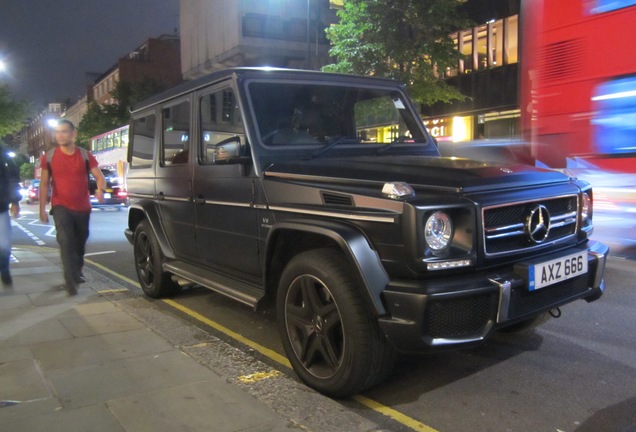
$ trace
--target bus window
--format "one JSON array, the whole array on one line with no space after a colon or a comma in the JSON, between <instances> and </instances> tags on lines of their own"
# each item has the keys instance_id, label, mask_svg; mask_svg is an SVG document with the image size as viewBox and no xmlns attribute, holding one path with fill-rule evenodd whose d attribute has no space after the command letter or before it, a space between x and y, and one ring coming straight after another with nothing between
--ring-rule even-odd
<instances>
[{"instance_id":1,"label":"bus window","mask_svg":"<svg viewBox=\"0 0 636 432\"><path fill-rule=\"evenodd\" d=\"M603 154L613 154L636 153L636 76L605 82L596 87L592 100L595 105L596 114L592 121L594 132L594 145L597 152Z\"/></svg>"},{"instance_id":2,"label":"bus window","mask_svg":"<svg viewBox=\"0 0 636 432\"><path fill-rule=\"evenodd\" d=\"M608 12L619 9L625 8L631 6L636 5L636 0L586 0L586 9L589 13L594 14L598 14Z\"/></svg>"}]
</instances>

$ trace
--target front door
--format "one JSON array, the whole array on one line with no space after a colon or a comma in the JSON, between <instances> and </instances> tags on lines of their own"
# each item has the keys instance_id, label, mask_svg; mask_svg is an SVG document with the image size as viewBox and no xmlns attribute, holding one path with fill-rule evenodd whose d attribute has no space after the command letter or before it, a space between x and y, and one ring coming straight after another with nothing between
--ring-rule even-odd
<instances>
[{"instance_id":1,"label":"front door","mask_svg":"<svg viewBox=\"0 0 636 432\"><path fill-rule=\"evenodd\" d=\"M257 283L260 279L261 271L258 258L258 247L256 211L253 205L255 177L251 166L236 164L220 164L215 162L215 154L219 149L218 145L224 141L239 141L244 151L247 147L246 138L235 92L229 84L223 84L200 94L198 98L199 134L199 154L194 173L193 184L193 191L196 226L196 246L199 260L208 268L242 279L247 279Z\"/></svg>"}]
</instances>

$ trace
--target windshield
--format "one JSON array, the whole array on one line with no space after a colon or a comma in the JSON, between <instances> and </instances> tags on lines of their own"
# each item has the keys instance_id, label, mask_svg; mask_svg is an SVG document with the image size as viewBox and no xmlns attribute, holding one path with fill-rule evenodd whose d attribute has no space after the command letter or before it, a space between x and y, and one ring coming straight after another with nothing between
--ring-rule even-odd
<instances>
[{"instance_id":1,"label":"windshield","mask_svg":"<svg viewBox=\"0 0 636 432\"><path fill-rule=\"evenodd\" d=\"M391 143L397 146L412 145L426 145L430 143L419 124L419 119L414 117L404 96L397 90L320 84L273 82L251 82L249 86L249 92L261 141L266 146L272 148L303 148L328 150L336 145L352 147L359 146L378 148Z\"/></svg>"}]
</instances>

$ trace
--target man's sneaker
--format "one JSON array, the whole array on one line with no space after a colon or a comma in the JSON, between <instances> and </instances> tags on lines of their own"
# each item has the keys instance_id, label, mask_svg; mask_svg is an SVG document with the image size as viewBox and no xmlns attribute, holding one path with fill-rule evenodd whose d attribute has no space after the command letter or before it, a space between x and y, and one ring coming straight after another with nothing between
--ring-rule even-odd
<instances>
[{"instance_id":1,"label":"man's sneaker","mask_svg":"<svg viewBox=\"0 0 636 432\"><path fill-rule=\"evenodd\" d=\"M5 270L1 271L1 278L3 285L8 286L12 285L13 283L12 278L10 274L9 270Z\"/></svg>"},{"instance_id":2,"label":"man's sneaker","mask_svg":"<svg viewBox=\"0 0 636 432\"><path fill-rule=\"evenodd\" d=\"M85 283L85 279L83 275L81 274L80 274L75 277L75 282L79 284Z\"/></svg>"}]
</instances>

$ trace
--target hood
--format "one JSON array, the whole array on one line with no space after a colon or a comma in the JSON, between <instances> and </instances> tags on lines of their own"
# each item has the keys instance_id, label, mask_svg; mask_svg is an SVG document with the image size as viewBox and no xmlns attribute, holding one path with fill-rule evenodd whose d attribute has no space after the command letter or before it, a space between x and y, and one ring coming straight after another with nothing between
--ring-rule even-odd
<instances>
[{"instance_id":1,"label":"hood","mask_svg":"<svg viewBox=\"0 0 636 432\"><path fill-rule=\"evenodd\" d=\"M398 181L405 182L415 188L449 189L458 192L477 192L498 189L507 189L522 186L526 187L530 186L569 181L569 177L556 171L517 164L500 164L472 161L474 160L441 157L413 156L371 156L351 158L326 158L310 160L282 162L270 165L265 171L266 176L308 180L335 182L383 182Z\"/></svg>"}]
</instances>

